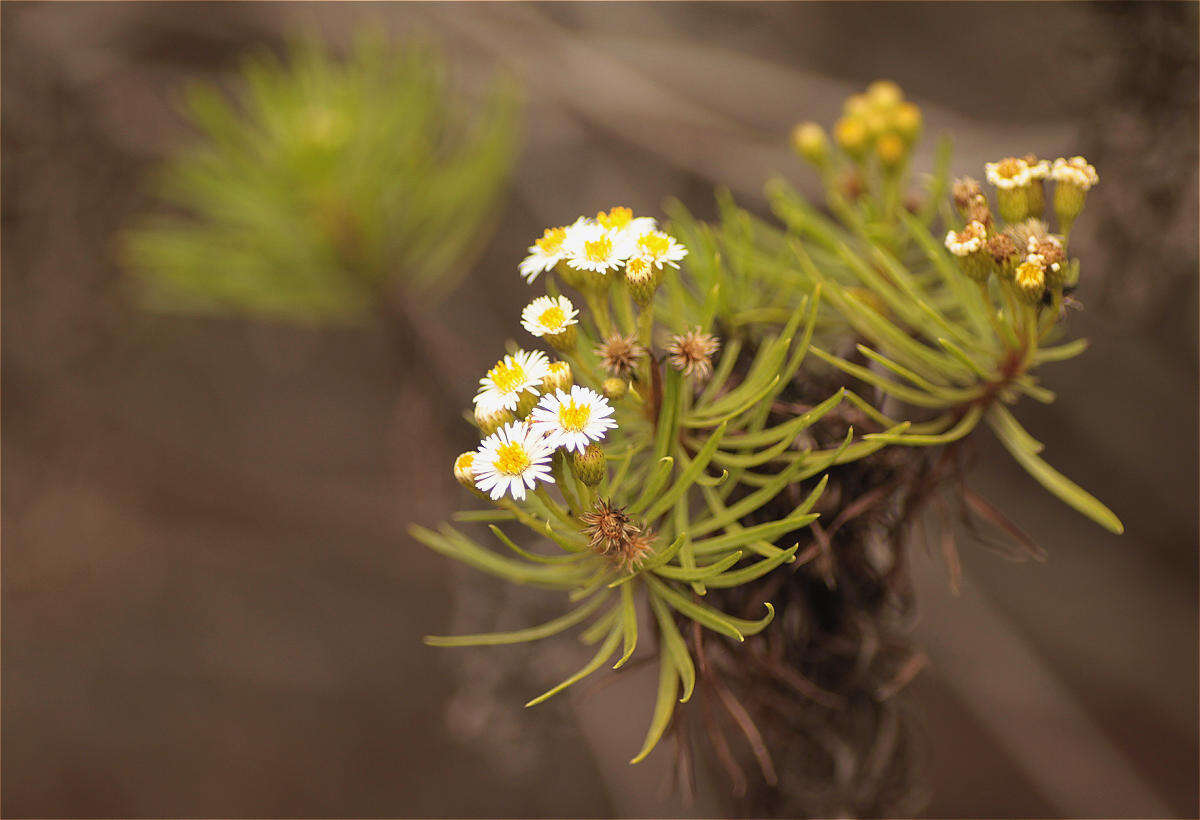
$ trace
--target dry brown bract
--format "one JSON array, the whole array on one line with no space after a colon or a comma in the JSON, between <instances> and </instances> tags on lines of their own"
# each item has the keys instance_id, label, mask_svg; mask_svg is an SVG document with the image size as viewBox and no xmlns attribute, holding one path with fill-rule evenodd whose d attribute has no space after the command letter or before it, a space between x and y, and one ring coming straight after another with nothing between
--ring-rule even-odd
<instances>
[{"instance_id":1,"label":"dry brown bract","mask_svg":"<svg viewBox=\"0 0 1200 820\"><path fill-rule=\"evenodd\" d=\"M667 348L672 366L689 376L694 374L701 379L707 378L712 369L712 357L719 348L720 344L717 338L710 334L701 333L699 327L685 334L673 336Z\"/></svg>"},{"instance_id":2,"label":"dry brown bract","mask_svg":"<svg viewBox=\"0 0 1200 820\"><path fill-rule=\"evenodd\" d=\"M631 375L638 362L646 353L645 348L638 344L635 336L627 336L613 335L597 347L595 351L605 369L610 373L616 376L627 376Z\"/></svg>"}]
</instances>

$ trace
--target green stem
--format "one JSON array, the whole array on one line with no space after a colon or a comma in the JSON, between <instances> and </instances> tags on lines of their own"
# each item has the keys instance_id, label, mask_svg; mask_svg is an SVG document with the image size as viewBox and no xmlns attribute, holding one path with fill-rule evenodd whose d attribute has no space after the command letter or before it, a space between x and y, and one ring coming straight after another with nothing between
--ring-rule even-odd
<instances>
[{"instance_id":1,"label":"green stem","mask_svg":"<svg viewBox=\"0 0 1200 820\"><path fill-rule=\"evenodd\" d=\"M556 517L573 529L577 527L578 523L549 495L544 486L539 486L533 492Z\"/></svg>"},{"instance_id":2,"label":"green stem","mask_svg":"<svg viewBox=\"0 0 1200 820\"><path fill-rule=\"evenodd\" d=\"M593 319L602 338L602 341L612 336L612 324L609 303L607 296L607 291L603 291L591 286L583 288L582 293L592 314Z\"/></svg>"}]
</instances>

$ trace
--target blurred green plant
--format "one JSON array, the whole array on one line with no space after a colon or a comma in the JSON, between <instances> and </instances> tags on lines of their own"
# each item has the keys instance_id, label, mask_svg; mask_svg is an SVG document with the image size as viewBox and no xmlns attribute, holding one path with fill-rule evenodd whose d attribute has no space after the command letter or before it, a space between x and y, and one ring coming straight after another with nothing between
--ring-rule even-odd
<instances>
[{"instance_id":1,"label":"blurred green plant","mask_svg":"<svg viewBox=\"0 0 1200 820\"><path fill-rule=\"evenodd\" d=\"M120 237L120 251L145 306L166 311L237 313L313 322L356 321L379 309L393 287L410 297L437 299L461 279L495 223L498 203L514 161L518 104L514 86L502 78L476 106L451 87L443 58L431 44L413 41L394 46L377 34L363 32L341 60L315 37L295 42L284 61L267 52L248 57L237 77L232 98L208 83L195 83L184 90L182 112L198 135L196 141L168 158L154 180L164 212L147 216Z\"/></svg>"}]
</instances>

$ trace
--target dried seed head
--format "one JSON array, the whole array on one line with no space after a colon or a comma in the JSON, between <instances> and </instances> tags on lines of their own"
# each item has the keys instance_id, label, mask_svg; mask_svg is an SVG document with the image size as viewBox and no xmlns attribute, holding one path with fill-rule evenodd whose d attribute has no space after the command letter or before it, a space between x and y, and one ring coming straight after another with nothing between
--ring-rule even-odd
<instances>
[{"instance_id":1,"label":"dried seed head","mask_svg":"<svg viewBox=\"0 0 1200 820\"><path fill-rule=\"evenodd\" d=\"M1028 248L1031 238L1039 241L1049 235L1047 224L1039 219L1032 218L1011 225L1005 232L1010 236L1020 249L1024 251Z\"/></svg>"},{"instance_id":2,"label":"dried seed head","mask_svg":"<svg viewBox=\"0 0 1200 820\"><path fill-rule=\"evenodd\" d=\"M589 539L589 548L600 554L617 556L626 554L631 540L641 533L641 528L634 524L622 508L614 506L602 499L597 499L591 511L581 514L580 519L584 525L583 534Z\"/></svg>"},{"instance_id":3,"label":"dried seed head","mask_svg":"<svg viewBox=\"0 0 1200 820\"><path fill-rule=\"evenodd\" d=\"M1009 235L1001 233L990 236L985 243L984 248L996 263L1002 265L1008 262L1019 253L1020 249Z\"/></svg>"},{"instance_id":4,"label":"dried seed head","mask_svg":"<svg viewBox=\"0 0 1200 820\"><path fill-rule=\"evenodd\" d=\"M634 335L627 336L613 335L597 347L595 351L605 369L614 376L630 376L640 360L646 353L645 348L638 344Z\"/></svg>"},{"instance_id":5,"label":"dried seed head","mask_svg":"<svg viewBox=\"0 0 1200 820\"><path fill-rule=\"evenodd\" d=\"M983 196L983 190L980 183L972 177L967 176L955 180L952 189L953 202L959 211L965 213L968 207L977 196Z\"/></svg>"},{"instance_id":6,"label":"dried seed head","mask_svg":"<svg viewBox=\"0 0 1200 820\"><path fill-rule=\"evenodd\" d=\"M965 210L965 216L969 222L977 222L987 227L991 226L993 217L987 200L984 195L980 194L972 198L971 202L967 206Z\"/></svg>"},{"instance_id":7,"label":"dried seed head","mask_svg":"<svg viewBox=\"0 0 1200 820\"><path fill-rule=\"evenodd\" d=\"M638 533L628 540L623 551L619 554L614 553L612 557L618 568L627 573L635 571L654 551L655 533L648 531Z\"/></svg>"},{"instance_id":8,"label":"dried seed head","mask_svg":"<svg viewBox=\"0 0 1200 820\"><path fill-rule=\"evenodd\" d=\"M667 348L671 365L687 376L695 375L699 379L705 379L710 375L712 368L712 357L720 347L720 342L715 336L701 332L699 326L687 333L673 336Z\"/></svg>"}]
</instances>

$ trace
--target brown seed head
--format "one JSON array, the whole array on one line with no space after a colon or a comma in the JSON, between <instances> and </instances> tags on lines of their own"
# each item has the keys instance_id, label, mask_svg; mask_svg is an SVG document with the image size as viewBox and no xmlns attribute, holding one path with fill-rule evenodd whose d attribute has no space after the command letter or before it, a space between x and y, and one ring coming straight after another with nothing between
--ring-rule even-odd
<instances>
[{"instance_id":1,"label":"brown seed head","mask_svg":"<svg viewBox=\"0 0 1200 820\"><path fill-rule=\"evenodd\" d=\"M953 200L956 207L960 212L965 212L975 197L983 195L982 187L978 181L970 177L962 177L954 181L952 191Z\"/></svg>"},{"instance_id":2,"label":"brown seed head","mask_svg":"<svg viewBox=\"0 0 1200 820\"><path fill-rule=\"evenodd\" d=\"M1027 251L1031 239L1038 243L1048 235L1048 227L1046 223L1040 220L1032 218L1017 223L1009 227L1006 232L1023 252Z\"/></svg>"},{"instance_id":3,"label":"brown seed head","mask_svg":"<svg viewBox=\"0 0 1200 820\"><path fill-rule=\"evenodd\" d=\"M613 506L602 498L597 500L591 511L581 515L580 519L584 525L583 533L589 540L589 547L594 551L601 554L624 555L632 538L640 534L641 530L621 508Z\"/></svg>"},{"instance_id":4,"label":"brown seed head","mask_svg":"<svg viewBox=\"0 0 1200 820\"><path fill-rule=\"evenodd\" d=\"M994 234L986 240L984 248L997 264L1003 264L1016 257L1020 250L1012 238L1005 234Z\"/></svg>"},{"instance_id":5,"label":"brown seed head","mask_svg":"<svg viewBox=\"0 0 1200 820\"><path fill-rule=\"evenodd\" d=\"M1027 245L1029 252L1038 254L1043 258L1047 267L1062 263L1065 259L1065 253L1061 244L1057 239L1047 235L1041 238L1032 238Z\"/></svg>"},{"instance_id":6,"label":"brown seed head","mask_svg":"<svg viewBox=\"0 0 1200 820\"><path fill-rule=\"evenodd\" d=\"M615 553L611 556L619 568L628 573L638 569L644 560L653 553L656 536L654 532L638 532L626 542L623 552Z\"/></svg>"},{"instance_id":7,"label":"brown seed head","mask_svg":"<svg viewBox=\"0 0 1200 820\"><path fill-rule=\"evenodd\" d=\"M992 224L992 214L987 200L984 195L980 194L972 198L965 211L965 216L968 221L976 221L987 227Z\"/></svg>"},{"instance_id":8,"label":"brown seed head","mask_svg":"<svg viewBox=\"0 0 1200 820\"><path fill-rule=\"evenodd\" d=\"M667 348L671 365L688 377L694 374L700 379L706 379L712 370L712 357L720 347L720 342L715 336L700 332L700 327L686 333L673 336Z\"/></svg>"},{"instance_id":9,"label":"brown seed head","mask_svg":"<svg viewBox=\"0 0 1200 820\"><path fill-rule=\"evenodd\" d=\"M638 344L634 335L627 336L613 335L597 347L595 351L605 369L610 373L616 376L627 376L631 374L639 361L646 353L645 348Z\"/></svg>"}]
</instances>

